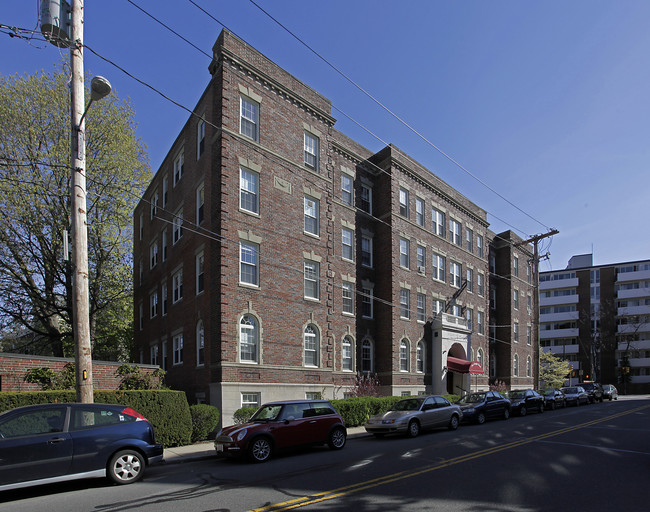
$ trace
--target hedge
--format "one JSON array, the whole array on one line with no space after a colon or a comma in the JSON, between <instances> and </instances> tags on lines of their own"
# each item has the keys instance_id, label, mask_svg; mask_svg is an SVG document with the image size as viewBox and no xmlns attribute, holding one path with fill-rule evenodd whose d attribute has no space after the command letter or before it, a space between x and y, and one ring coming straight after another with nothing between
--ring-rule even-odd
<instances>
[{"instance_id":1,"label":"hedge","mask_svg":"<svg viewBox=\"0 0 650 512\"><path fill-rule=\"evenodd\" d=\"M131 407L147 418L153 426L157 442L167 447L189 444L192 436L192 421L189 407L185 393L180 391L162 390L113 391L95 390L94 395L94 403L120 404ZM76 401L76 391L62 391L8 392L0 392L0 412L22 406L45 403L67 403Z\"/></svg>"},{"instance_id":2,"label":"hedge","mask_svg":"<svg viewBox=\"0 0 650 512\"><path fill-rule=\"evenodd\" d=\"M192 423L192 433L191 440L194 442L205 440L218 424L220 416L220 412L216 407L206 404L198 404L190 406L190 411Z\"/></svg>"}]
</instances>

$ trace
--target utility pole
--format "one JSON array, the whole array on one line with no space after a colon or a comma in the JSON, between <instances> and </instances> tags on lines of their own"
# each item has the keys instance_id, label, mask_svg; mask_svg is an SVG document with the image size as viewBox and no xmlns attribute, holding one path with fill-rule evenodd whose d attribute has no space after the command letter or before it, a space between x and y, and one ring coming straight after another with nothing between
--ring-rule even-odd
<instances>
[{"instance_id":1,"label":"utility pole","mask_svg":"<svg viewBox=\"0 0 650 512\"><path fill-rule=\"evenodd\" d=\"M535 352L535 366L537 370L535 378L534 388L539 389L540 360L539 355L541 349L540 342L540 330L539 295L539 261L540 259L538 245L540 240L558 234L559 230L551 229L548 233L536 235L515 245L515 247L526 245L532 243L534 248L533 259L533 274L532 278L534 287L533 302L535 333L537 348Z\"/></svg>"},{"instance_id":2,"label":"utility pole","mask_svg":"<svg viewBox=\"0 0 650 512\"><path fill-rule=\"evenodd\" d=\"M90 334L87 221L86 178L84 102L85 104L83 45L83 0L72 0L71 9L70 59L71 67L71 167L72 171L71 190L71 205L72 237L73 241L72 312L73 333L75 341L76 384L77 401L83 403L93 403L93 382Z\"/></svg>"}]
</instances>

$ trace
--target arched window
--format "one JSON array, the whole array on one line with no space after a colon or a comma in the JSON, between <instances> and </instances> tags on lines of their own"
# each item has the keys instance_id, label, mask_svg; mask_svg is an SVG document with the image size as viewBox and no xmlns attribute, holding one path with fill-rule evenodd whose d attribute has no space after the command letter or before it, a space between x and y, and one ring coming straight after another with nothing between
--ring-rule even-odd
<instances>
[{"instance_id":1,"label":"arched window","mask_svg":"<svg viewBox=\"0 0 650 512\"><path fill-rule=\"evenodd\" d=\"M259 329L257 320L254 316L247 314L242 316L240 323L240 358L241 362L259 363Z\"/></svg>"},{"instance_id":2,"label":"arched window","mask_svg":"<svg viewBox=\"0 0 650 512\"><path fill-rule=\"evenodd\" d=\"M197 366L203 366L205 362L205 343L204 328L203 323L200 319L197 324L196 333L196 354Z\"/></svg>"},{"instance_id":3,"label":"arched window","mask_svg":"<svg viewBox=\"0 0 650 512\"><path fill-rule=\"evenodd\" d=\"M484 368L484 355L483 350L479 348L477 352L477 362L482 366L480 367Z\"/></svg>"},{"instance_id":4,"label":"arched window","mask_svg":"<svg viewBox=\"0 0 650 512\"><path fill-rule=\"evenodd\" d=\"M305 366L319 367L319 331L315 326L310 324L305 328L304 335L304 362Z\"/></svg>"},{"instance_id":5,"label":"arched window","mask_svg":"<svg viewBox=\"0 0 650 512\"><path fill-rule=\"evenodd\" d=\"M400 362L400 371L409 372L409 345L407 340L403 339L400 343L400 350L399 354Z\"/></svg>"},{"instance_id":6,"label":"arched window","mask_svg":"<svg viewBox=\"0 0 650 512\"><path fill-rule=\"evenodd\" d=\"M424 341L420 341L417 345L416 357L417 371L419 373L425 373L425 348Z\"/></svg>"},{"instance_id":7,"label":"arched window","mask_svg":"<svg viewBox=\"0 0 650 512\"><path fill-rule=\"evenodd\" d=\"M519 377L519 363L518 356L516 353L513 358L513 376L517 377L518 375Z\"/></svg>"},{"instance_id":8,"label":"arched window","mask_svg":"<svg viewBox=\"0 0 650 512\"><path fill-rule=\"evenodd\" d=\"M361 356L361 371L365 373L373 372L374 368L373 344L370 340L366 339L362 341Z\"/></svg>"},{"instance_id":9,"label":"arched window","mask_svg":"<svg viewBox=\"0 0 650 512\"><path fill-rule=\"evenodd\" d=\"M526 373L527 377L531 377L532 375L532 361L530 356L527 357Z\"/></svg>"},{"instance_id":10,"label":"arched window","mask_svg":"<svg viewBox=\"0 0 650 512\"><path fill-rule=\"evenodd\" d=\"M342 369L345 371L353 371L354 367L353 362L353 339L349 336L345 336L342 343Z\"/></svg>"}]
</instances>

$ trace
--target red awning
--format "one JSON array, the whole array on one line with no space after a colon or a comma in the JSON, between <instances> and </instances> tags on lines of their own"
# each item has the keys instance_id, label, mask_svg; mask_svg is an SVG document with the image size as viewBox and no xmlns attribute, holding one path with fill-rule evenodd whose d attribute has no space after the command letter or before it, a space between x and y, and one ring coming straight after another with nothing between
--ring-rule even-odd
<instances>
[{"instance_id":1,"label":"red awning","mask_svg":"<svg viewBox=\"0 0 650 512\"><path fill-rule=\"evenodd\" d=\"M469 361L449 356L447 358L447 369L452 372L459 373L484 374L484 372L482 367L480 363L476 361Z\"/></svg>"}]
</instances>

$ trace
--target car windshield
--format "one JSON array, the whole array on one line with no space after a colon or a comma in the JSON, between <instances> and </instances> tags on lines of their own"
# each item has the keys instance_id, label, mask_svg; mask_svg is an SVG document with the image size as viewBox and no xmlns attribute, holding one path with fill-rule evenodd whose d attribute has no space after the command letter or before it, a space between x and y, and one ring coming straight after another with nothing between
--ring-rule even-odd
<instances>
[{"instance_id":1,"label":"car windshield","mask_svg":"<svg viewBox=\"0 0 650 512\"><path fill-rule=\"evenodd\" d=\"M514 399L524 398L525 396L525 391L517 390L513 390L515 391L510 391L506 394L507 398Z\"/></svg>"},{"instance_id":2,"label":"car windshield","mask_svg":"<svg viewBox=\"0 0 650 512\"><path fill-rule=\"evenodd\" d=\"M396 411L418 411L424 399L408 399L406 400L402 400L394 404L391 408L391 410Z\"/></svg>"},{"instance_id":3,"label":"car windshield","mask_svg":"<svg viewBox=\"0 0 650 512\"><path fill-rule=\"evenodd\" d=\"M266 405L259 408L251 418L250 422L262 421L271 421L277 419L278 416L282 407L281 405Z\"/></svg>"},{"instance_id":4,"label":"car windshield","mask_svg":"<svg viewBox=\"0 0 650 512\"><path fill-rule=\"evenodd\" d=\"M544 390L543 393L546 396L553 396L555 394L555 390L553 389L546 389L548 390Z\"/></svg>"},{"instance_id":5,"label":"car windshield","mask_svg":"<svg viewBox=\"0 0 650 512\"><path fill-rule=\"evenodd\" d=\"M474 393L472 394L466 395L457 402L460 404L470 404L479 403L484 401L486 396L485 393Z\"/></svg>"}]
</instances>

